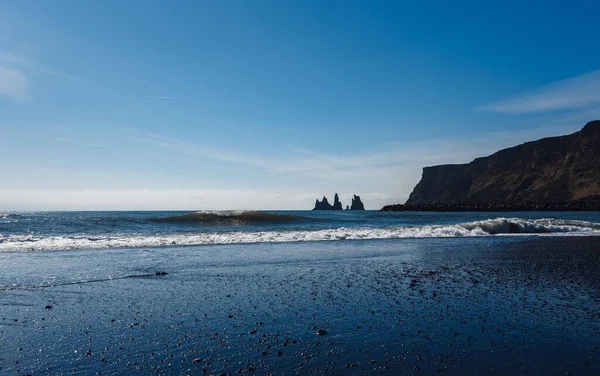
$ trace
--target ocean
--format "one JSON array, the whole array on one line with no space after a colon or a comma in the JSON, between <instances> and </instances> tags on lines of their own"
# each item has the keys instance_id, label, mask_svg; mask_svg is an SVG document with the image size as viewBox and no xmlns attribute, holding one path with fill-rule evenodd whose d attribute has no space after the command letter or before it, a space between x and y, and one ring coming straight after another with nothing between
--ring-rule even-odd
<instances>
[{"instance_id":1,"label":"ocean","mask_svg":"<svg viewBox=\"0 0 600 376\"><path fill-rule=\"evenodd\" d=\"M599 374L600 361L600 212L506 213L442 213L351 211L244 211L206 212L0 212L0 374L87 374L341 374Z\"/></svg>"},{"instance_id":2,"label":"ocean","mask_svg":"<svg viewBox=\"0 0 600 376\"><path fill-rule=\"evenodd\" d=\"M198 212L36 212L0 213L0 251L60 251L88 249L92 250L122 248L261 243L382 239L454 237L527 236L564 236L600 234L600 212L457 213L350 211L202 211Z\"/></svg>"}]
</instances>

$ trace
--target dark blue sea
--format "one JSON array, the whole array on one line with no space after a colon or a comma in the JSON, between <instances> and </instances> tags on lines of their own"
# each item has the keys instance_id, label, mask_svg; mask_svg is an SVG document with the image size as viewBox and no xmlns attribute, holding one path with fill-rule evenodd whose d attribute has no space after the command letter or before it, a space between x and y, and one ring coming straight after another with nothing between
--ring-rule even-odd
<instances>
[{"instance_id":1,"label":"dark blue sea","mask_svg":"<svg viewBox=\"0 0 600 376\"><path fill-rule=\"evenodd\" d=\"M0 213L0 251L60 251L88 249L92 250L103 249L174 246L193 246L219 244L236 244L290 242L417 238L519 236L563 236L600 234L600 216L599 212L471 213L388 212L370 211L203 211L197 212L36 212Z\"/></svg>"},{"instance_id":2,"label":"dark blue sea","mask_svg":"<svg viewBox=\"0 0 600 376\"><path fill-rule=\"evenodd\" d=\"M0 375L117 375L140 374L179 375L295 375L435 374L528 375L600 374L600 213L441 213L354 211L326 212L298 211L230 211L214 212L0 212Z\"/></svg>"}]
</instances>

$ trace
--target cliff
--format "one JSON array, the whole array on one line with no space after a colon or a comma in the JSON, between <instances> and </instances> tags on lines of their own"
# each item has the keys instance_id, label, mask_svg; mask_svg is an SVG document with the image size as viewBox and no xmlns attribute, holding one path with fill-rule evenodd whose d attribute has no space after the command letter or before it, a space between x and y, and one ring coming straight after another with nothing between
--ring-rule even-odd
<instances>
[{"instance_id":1,"label":"cliff","mask_svg":"<svg viewBox=\"0 0 600 376\"><path fill-rule=\"evenodd\" d=\"M417 184L406 203L408 205L430 205L439 204L462 205L484 204L565 203L592 198L600 194L600 119L586 124L582 130L570 135L546 138L526 143L499 151L487 157L478 158L467 164L443 165L424 168L421 181Z\"/></svg>"}]
</instances>

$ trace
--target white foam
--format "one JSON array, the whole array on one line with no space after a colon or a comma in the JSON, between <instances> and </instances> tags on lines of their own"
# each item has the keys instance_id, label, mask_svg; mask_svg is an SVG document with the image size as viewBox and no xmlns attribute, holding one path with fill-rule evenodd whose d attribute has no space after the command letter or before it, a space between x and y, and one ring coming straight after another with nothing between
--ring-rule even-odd
<instances>
[{"instance_id":1,"label":"white foam","mask_svg":"<svg viewBox=\"0 0 600 376\"><path fill-rule=\"evenodd\" d=\"M600 235L600 224L584 221L544 219L497 218L487 220L448 225L438 225L415 227L355 228L339 228L315 230L275 231L241 231L185 234L139 235L54 236L16 235L0 236L0 251L27 251L60 250L151 247L168 246L185 246L198 245L266 243L320 241L372 239L429 238L458 237L471 237L522 234L537 235Z\"/></svg>"}]
</instances>

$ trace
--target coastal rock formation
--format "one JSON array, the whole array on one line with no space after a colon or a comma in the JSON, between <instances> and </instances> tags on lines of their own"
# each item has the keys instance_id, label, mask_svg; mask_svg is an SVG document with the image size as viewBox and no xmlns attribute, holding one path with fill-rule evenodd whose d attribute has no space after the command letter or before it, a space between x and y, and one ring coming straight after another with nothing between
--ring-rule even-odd
<instances>
[{"instance_id":1,"label":"coastal rock formation","mask_svg":"<svg viewBox=\"0 0 600 376\"><path fill-rule=\"evenodd\" d=\"M338 194L336 193L334 197L334 203L333 205L329 204L328 200L324 195L322 200L320 201L317 199L315 203L315 206L313 210L343 210L343 208L341 202L340 202Z\"/></svg>"},{"instance_id":2,"label":"coastal rock formation","mask_svg":"<svg viewBox=\"0 0 600 376\"><path fill-rule=\"evenodd\" d=\"M365 210L364 205L361 200L360 197L361 196L354 195L354 196L352 199L352 203L350 209L351 210Z\"/></svg>"},{"instance_id":3,"label":"coastal rock formation","mask_svg":"<svg viewBox=\"0 0 600 376\"><path fill-rule=\"evenodd\" d=\"M337 193L335 193L334 198L333 210L343 210L342 204L341 203L339 199L339 197Z\"/></svg>"},{"instance_id":4,"label":"coastal rock formation","mask_svg":"<svg viewBox=\"0 0 600 376\"><path fill-rule=\"evenodd\" d=\"M570 135L546 138L526 143L499 151L487 157L478 158L467 164L433 166L424 168L421 181L417 184L406 203L406 206L441 206L455 207L461 205L470 205L476 208L496 207L507 209L510 205L524 209L529 206L545 207L570 205L583 208L597 205L596 196L600 196L600 119L586 124L582 130Z\"/></svg>"},{"instance_id":5,"label":"coastal rock formation","mask_svg":"<svg viewBox=\"0 0 600 376\"><path fill-rule=\"evenodd\" d=\"M324 195L321 201L317 199L315 203L315 206L313 210L343 210L343 206L341 202L337 193L334 196L334 202L332 206ZM364 205L361 201L359 196L355 195L354 196L351 207L347 206L346 205L346 209L355 210L365 210Z\"/></svg>"},{"instance_id":6,"label":"coastal rock formation","mask_svg":"<svg viewBox=\"0 0 600 376\"><path fill-rule=\"evenodd\" d=\"M333 206L330 204L329 204L328 200L324 195L321 201L320 201L317 199L315 203L315 208L314 206L313 210L333 210Z\"/></svg>"}]
</instances>

